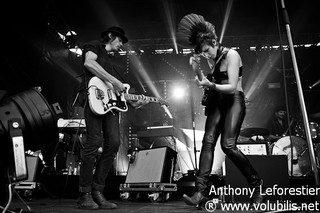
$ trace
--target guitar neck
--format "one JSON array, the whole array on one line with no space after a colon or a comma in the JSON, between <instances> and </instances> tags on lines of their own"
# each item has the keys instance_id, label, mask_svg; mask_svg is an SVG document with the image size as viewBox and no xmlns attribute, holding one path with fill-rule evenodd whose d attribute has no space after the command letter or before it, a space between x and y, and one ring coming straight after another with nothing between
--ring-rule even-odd
<instances>
[{"instance_id":1,"label":"guitar neck","mask_svg":"<svg viewBox=\"0 0 320 213\"><path fill-rule=\"evenodd\" d=\"M203 73L200 67L200 56L198 54L194 54L193 56L197 65L196 67L193 67L199 80L202 81L203 77Z\"/></svg>"},{"instance_id":2,"label":"guitar neck","mask_svg":"<svg viewBox=\"0 0 320 213\"><path fill-rule=\"evenodd\" d=\"M137 101L145 99L150 102L159 102L159 99L155 97L144 96L144 97L141 95L128 94L124 94L124 96L126 100Z\"/></svg>"},{"instance_id":3,"label":"guitar neck","mask_svg":"<svg viewBox=\"0 0 320 213\"><path fill-rule=\"evenodd\" d=\"M203 74L202 69L201 71L199 67L196 71L197 76L200 82L201 80L202 82L203 76Z\"/></svg>"}]
</instances>

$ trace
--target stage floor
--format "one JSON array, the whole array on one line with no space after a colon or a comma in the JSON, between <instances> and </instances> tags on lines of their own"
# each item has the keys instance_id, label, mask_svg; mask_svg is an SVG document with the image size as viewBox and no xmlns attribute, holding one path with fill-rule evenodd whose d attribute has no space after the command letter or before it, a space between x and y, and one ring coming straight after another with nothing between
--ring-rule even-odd
<instances>
[{"instance_id":1,"label":"stage floor","mask_svg":"<svg viewBox=\"0 0 320 213\"><path fill-rule=\"evenodd\" d=\"M320 212L320 211L311 211L313 207L320 210L320 199L312 196L297 196L283 197L281 204L278 196L267 196L267 202L260 206L248 206L250 203L249 199L243 200L241 196L236 198L234 203L231 202L230 197L225 196L226 204L232 204L216 209L212 208L213 203L209 204L209 208L200 210L195 207L186 205L182 199L182 194L192 195L194 187L194 177L185 177L184 181L178 182L178 191L171 194L169 199L164 201L151 201L148 197L148 193L140 193L138 197L135 197L136 194L131 194L130 199L122 200L119 196L119 183L124 181L118 178L112 180L114 188L108 187L105 194L107 199L117 204L119 208L112 210L95 210L92 212L136 213L164 213L179 212L183 213L194 212L214 212L218 213L225 212L251 212L313 212ZM12 201L7 212L21 213L25 212L48 213L67 213L90 212L90 210L85 210L77 208L77 188L78 184L77 177L70 176L68 181L65 180L66 177L58 176L49 176L45 178L47 182L42 179L42 183L29 196L24 191L14 190L13 193ZM312 185L310 180L300 179L291 180L290 187L299 187L303 185ZM301 203L310 204L310 206L301 211L296 208L301 206ZM292 207L297 209L293 211L284 210ZM4 210L0 208L0 213ZM64 185L67 182L69 183Z\"/></svg>"},{"instance_id":2,"label":"stage floor","mask_svg":"<svg viewBox=\"0 0 320 213\"><path fill-rule=\"evenodd\" d=\"M125 201L117 200L113 200L118 205L118 209L108 210L92 210L94 212L107 212L105 211L116 213L151 213L156 212L160 213L165 212L179 212L183 213L190 212L208 212L205 210L198 210L194 207L188 206L182 201L168 201L164 203L156 203ZM90 210L86 210L78 209L76 203L76 199L66 199L56 200L44 199L35 200L29 201L27 203L31 210L31 212L44 213L72 213L89 212ZM19 201L20 200L15 199L10 206L10 210L21 209L28 210L26 206Z\"/></svg>"},{"instance_id":3,"label":"stage floor","mask_svg":"<svg viewBox=\"0 0 320 213\"><path fill-rule=\"evenodd\" d=\"M213 212L217 213L228 212L235 212L233 213L243 212L247 213L260 212L298 212L316 212L314 211L287 211L279 209L273 210L274 209L264 210L256 210L252 208L248 210L228 210L220 208L221 209L207 209L209 210L204 209L200 210L195 207L186 205L182 200L170 200L170 199L165 202L154 203L154 202L112 200L110 200L118 205L118 209L108 210L83 210L78 208L76 204L76 199L35 199L28 201L27 200L25 204L19 199L15 197L12 201L8 212L22 212L49 213L69 213L96 212L107 212L105 211L116 213L171 213L175 212L179 213L204 212Z\"/></svg>"}]
</instances>

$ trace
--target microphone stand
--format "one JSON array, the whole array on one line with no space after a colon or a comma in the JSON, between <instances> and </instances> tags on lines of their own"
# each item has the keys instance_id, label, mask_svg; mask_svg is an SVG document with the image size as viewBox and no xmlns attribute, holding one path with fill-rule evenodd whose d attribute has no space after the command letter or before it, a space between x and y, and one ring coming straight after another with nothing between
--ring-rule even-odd
<instances>
[{"instance_id":1,"label":"microphone stand","mask_svg":"<svg viewBox=\"0 0 320 213\"><path fill-rule=\"evenodd\" d=\"M194 100L193 95L194 97L194 92L190 86L189 85L190 90L191 90L189 94L191 95L190 97L192 117L192 127L193 133L194 149L194 158L195 162L194 169L194 174L196 174L198 170L197 163L197 154L196 137L196 130L195 117L195 113ZM191 93L192 90L192 95Z\"/></svg>"},{"instance_id":2,"label":"microphone stand","mask_svg":"<svg viewBox=\"0 0 320 213\"><path fill-rule=\"evenodd\" d=\"M285 25L289 47L292 59L296 82L298 88L298 92L302 114L308 145L311 164L311 167L314 174L315 185L319 187L319 175L317 166L315 158L315 154L310 130L309 126L309 122L307 116L303 93L300 79L298 67L293 44L290 27L289 22L290 24L289 17L287 11L285 7L284 0L281 0L281 4Z\"/></svg>"}]
</instances>

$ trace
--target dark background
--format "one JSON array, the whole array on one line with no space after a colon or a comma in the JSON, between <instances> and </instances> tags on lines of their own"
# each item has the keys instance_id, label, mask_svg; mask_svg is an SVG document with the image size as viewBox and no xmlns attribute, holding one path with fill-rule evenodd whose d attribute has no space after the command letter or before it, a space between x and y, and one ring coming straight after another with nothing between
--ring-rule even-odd
<instances>
[{"instance_id":1,"label":"dark background","mask_svg":"<svg viewBox=\"0 0 320 213\"><path fill-rule=\"evenodd\" d=\"M167 96L174 119L170 120L159 105L150 104L137 111L130 110L125 116L131 125L148 126L172 122L180 127L191 128L192 111L194 109L197 129L203 129L204 116L202 107L199 103L203 92L193 84L194 74L188 65L189 55L177 54L154 54L154 49L173 48L172 33L176 32L177 25L183 16L190 13L200 14L215 25L218 36L224 31L223 42L226 46L238 47L244 64L243 85L247 98L247 114L243 127L264 127L270 117L275 106L286 104L287 97L292 116L300 118L300 109L290 52L273 49L253 51L248 50L251 45L258 49L264 46L287 44L286 33L281 12L277 11L276 3L281 1L265 0L261 1L249 0L244 1L208 0L189 1L181 0L164 1L156 0L81 0L77 1L65 0L44 0L40 1L11 1L5 9L10 11L3 16L3 65L0 74L0 90L10 96L24 91L32 87L41 86L44 97L51 103L59 103L63 111L60 117L67 119L79 114L72 104L77 93L81 68L81 57L69 52L64 41L59 38L58 33L65 35L70 30L77 32L76 43L80 45L86 41L99 38L100 33L112 25L118 25L125 29L129 42L125 47L126 51L143 49L145 53L124 56L116 55L117 61L116 68L133 88L135 93L142 93L152 96L156 96L149 85L155 85L161 97ZM307 0L305 1L284 1L289 15L290 25L294 44L311 44L315 46L295 48L296 54L307 110L309 115L319 112L319 96L320 84L311 89L307 88L320 79L319 58L319 49L320 31L318 13L318 0ZM190 95L179 101L170 99L170 87L180 82L190 89L189 94L196 93L192 100ZM143 68L151 79L145 79L139 74ZM227 16L228 2L232 2L231 13ZM228 16L228 21L224 29L223 24ZM207 70L204 63L203 69ZM193 102L195 107L191 108Z\"/></svg>"}]
</instances>

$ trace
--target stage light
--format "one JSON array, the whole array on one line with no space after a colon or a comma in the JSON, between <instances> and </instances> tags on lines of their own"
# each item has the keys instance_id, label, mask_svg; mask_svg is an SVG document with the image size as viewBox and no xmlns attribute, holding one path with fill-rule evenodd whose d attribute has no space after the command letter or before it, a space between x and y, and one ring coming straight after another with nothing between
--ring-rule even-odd
<instances>
[{"instance_id":1,"label":"stage light","mask_svg":"<svg viewBox=\"0 0 320 213\"><path fill-rule=\"evenodd\" d=\"M126 51L122 50L123 51L119 51L119 54L123 56L124 55L126 55Z\"/></svg>"},{"instance_id":2,"label":"stage light","mask_svg":"<svg viewBox=\"0 0 320 213\"><path fill-rule=\"evenodd\" d=\"M224 17L223 26L222 26L220 38L219 43L223 43L223 40L227 25L230 15L233 3L233 0L229 0L228 3L226 10L225 16Z\"/></svg>"},{"instance_id":3,"label":"stage light","mask_svg":"<svg viewBox=\"0 0 320 213\"><path fill-rule=\"evenodd\" d=\"M82 50L79 48L70 48L69 51L74 53L78 56L81 56L82 54Z\"/></svg>"},{"instance_id":4,"label":"stage light","mask_svg":"<svg viewBox=\"0 0 320 213\"><path fill-rule=\"evenodd\" d=\"M174 45L174 52L172 51L171 53L175 53L178 54L178 45L176 40L175 31L175 29L178 27L174 24L176 23L174 11L171 5L169 5L167 1L163 1L163 3L165 15L166 20L167 24L167 29L170 35L172 42L173 47ZM165 53L167 53L166 51Z\"/></svg>"},{"instance_id":5,"label":"stage light","mask_svg":"<svg viewBox=\"0 0 320 213\"><path fill-rule=\"evenodd\" d=\"M186 96L186 92L185 88L184 88L181 86L178 86L174 87L172 92L173 96L175 99L179 99L180 100Z\"/></svg>"},{"instance_id":6,"label":"stage light","mask_svg":"<svg viewBox=\"0 0 320 213\"><path fill-rule=\"evenodd\" d=\"M187 55L193 52L193 50L191 49L182 49L182 51L183 55Z\"/></svg>"},{"instance_id":7,"label":"stage light","mask_svg":"<svg viewBox=\"0 0 320 213\"><path fill-rule=\"evenodd\" d=\"M252 51L256 51L256 47L254 46L248 48L250 49L248 50Z\"/></svg>"},{"instance_id":8,"label":"stage light","mask_svg":"<svg viewBox=\"0 0 320 213\"><path fill-rule=\"evenodd\" d=\"M72 31L68 31L65 36L65 40L64 41L69 49L78 47L78 36L76 32Z\"/></svg>"},{"instance_id":9,"label":"stage light","mask_svg":"<svg viewBox=\"0 0 320 213\"><path fill-rule=\"evenodd\" d=\"M57 123L57 115L62 112L60 107L57 103L51 106L37 89L31 89L13 96L0 106L0 139L3 152L1 156L1 162L0 166L10 168L13 161L17 159L20 160L25 158L24 154L25 150L30 150L35 151L40 150L50 143L58 142L59 138ZM15 144L16 138L19 138L19 142L23 142L22 153L20 148L16 153ZM22 172L13 170L13 180L25 179L24 174L21 178L15 175ZM12 125L16 123L19 125Z\"/></svg>"},{"instance_id":10,"label":"stage light","mask_svg":"<svg viewBox=\"0 0 320 213\"><path fill-rule=\"evenodd\" d=\"M173 53L173 48L168 48L166 49L157 49L155 50L155 54L169 54Z\"/></svg>"}]
</instances>

